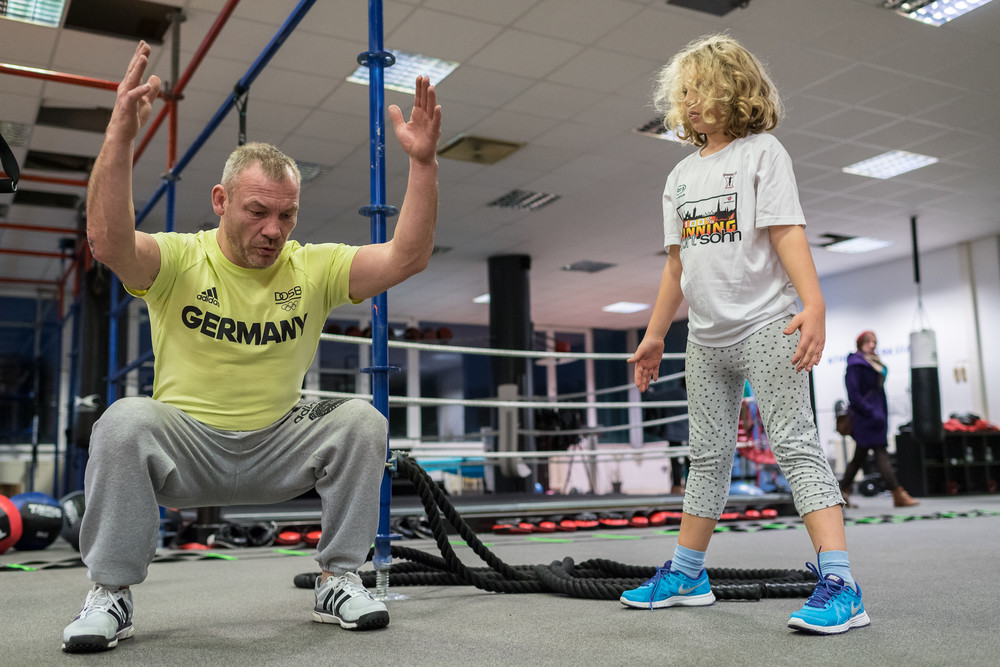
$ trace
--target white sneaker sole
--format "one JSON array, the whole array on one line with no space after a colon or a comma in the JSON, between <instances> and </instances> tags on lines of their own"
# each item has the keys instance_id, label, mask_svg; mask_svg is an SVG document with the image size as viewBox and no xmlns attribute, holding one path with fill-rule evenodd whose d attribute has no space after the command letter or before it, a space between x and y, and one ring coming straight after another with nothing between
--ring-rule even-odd
<instances>
[{"instance_id":1,"label":"white sneaker sole","mask_svg":"<svg viewBox=\"0 0 1000 667\"><path fill-rule=\"evenodd\" d=\"M674 596L658 601L652 603L652 609L665 608L675 606L708 606L714 604L716 598L712 592L699 595L682 595ZM640 601L628 600L624 596L620 598L620 602L627 607L636 608L649 609L651 604L647 601Z\"/></svg>"},{"instance_id":2,"label":"white sneaker sole","mask_svg":"<svg viewBox=\"0 0 1000 667\"><path fill-rule=\"evenodd\" d=\"M334 624L339 624L342 628L352 630L366 630L383 628L388 626L389 622L389 616L387 610L381 610L370 612L361 616L354 621L349 621L332 614L321 612L313 610L313 621L321 623Z\"/></svg>"},{"instance_id":3,"label":"white sneaker sole","mask_svg":"<svg viewBox=\"0 0 1000 667\"><path fill-rule=\"evenodd\" d=\"M802 619L795 617L789 619L788 626L790 628L816 634L830 635L844 633L851 629L870 625L871 621L866 612L862 612L842 624L834 626L817 626L809 623Z\"/></svg>"},{"instance_id":4,"label":"white sneaker sole","mask_svg":"<svg viewBox=\"0 0 1000 667\"><path fill-rule=\"evenodd\" d=\"M134 634L134 626L130 625L128 627L121 630L113 637L109 640L105 637L101 635L78 635L71 637L68 641L64 641L62 645L62 650L71 653L87 653L108 650L115 648L120 640L131 638Z\"/></svg>"}]
</instances>

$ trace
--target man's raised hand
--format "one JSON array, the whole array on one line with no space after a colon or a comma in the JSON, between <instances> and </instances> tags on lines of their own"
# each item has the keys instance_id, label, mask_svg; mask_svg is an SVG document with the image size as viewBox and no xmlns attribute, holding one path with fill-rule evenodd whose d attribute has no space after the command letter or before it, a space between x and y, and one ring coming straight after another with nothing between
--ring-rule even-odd
<instances>
[{"instance_id":1,"label":"man's raised hand","mask_svg":"<svg viewBox=\"0 0 1000 667\"><path fill-rule=\"evenodd\" d=\"M152 110L152 104L159 94L162 81L154 74L144 83L142 79L147 65L151 49L146 42L140 41L132 57L125 75L118 87L115 105L109 126L109 133L120 132L120 138L126 141L132 141L137 135L139 130L148 120Z\"/></svg>"},{"instance_id":2,"label":"man's raised hand","mask_svg":"<svg viewBox=\"0 0 1000 667\"><path fill-rule=\"evenodd\" d=\"M420 76L416 80L416 87L413 107L409 121L405 123L401 109L396 105L392 105L387 109L398 140L401 146L411 159L422 164L432 164L436 159L437 147L441 131L441 107L436 102L436 93L428 77Z\"/></svg>"}]
</instances>

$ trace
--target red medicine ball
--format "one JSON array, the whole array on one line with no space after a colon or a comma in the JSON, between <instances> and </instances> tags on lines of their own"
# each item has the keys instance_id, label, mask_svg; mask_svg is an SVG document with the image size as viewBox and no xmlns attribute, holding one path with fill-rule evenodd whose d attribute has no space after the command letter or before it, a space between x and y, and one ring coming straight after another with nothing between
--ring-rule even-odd
<instances>
[{"instance_id":1,"label":"red medicine ball","mask_svg":"<svg viewBox=\"0 0 1000 667\"><path fill-rule=\"evenodd\" d=\"M0 494L0 554L4 553L20 540L22 533L22 522L19 510L10 499Z\"/></svg>"}]
</instances>

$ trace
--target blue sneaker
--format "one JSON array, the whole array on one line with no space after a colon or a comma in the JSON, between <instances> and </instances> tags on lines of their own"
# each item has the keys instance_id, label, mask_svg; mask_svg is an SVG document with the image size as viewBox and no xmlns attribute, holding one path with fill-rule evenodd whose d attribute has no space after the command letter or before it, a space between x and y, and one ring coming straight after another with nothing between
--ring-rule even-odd
<instances>
[{"instance_id":1,"label":"blue sneaker","mask_svg":"<svg viewBox=\"0 0 1000 667\"><path fill-rule=\"evenodd\" d=\"M671 561L667 561L663 567L658 567L654 576L635 589L625 591L620 598L621 603L629 607L654 609L675 606L706 606L714 603L715 597L711 590L706 571L703 569L698 578L692 579L683 573L670 571Z\"/></svg>"},{"instance_id":2,"label":"blue sneaker","mask_svg":"<svg viewBox=\"0 0 1000 667\"><path fill-rule=\"evenodd\" d=\"M845 585L843 578L833 574L829 574L823 577L818 569L808 562L807 567L816 574L819 580L811 596L800 610L791 614L788 624L790 628L816 634L837 634L846 632L852 628L868 626L871 620L866 613L862 602L860 586L856 584L853 588Z\"/></svg>"}]
</instances>

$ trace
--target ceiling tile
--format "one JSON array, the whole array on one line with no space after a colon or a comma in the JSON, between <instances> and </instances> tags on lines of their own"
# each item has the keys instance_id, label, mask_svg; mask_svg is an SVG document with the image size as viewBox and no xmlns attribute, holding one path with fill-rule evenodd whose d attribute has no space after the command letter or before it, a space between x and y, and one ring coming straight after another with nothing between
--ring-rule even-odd
<instances>
[{"instance_id":1,"label":"ceiling tile","mask_svg":"<svg viewBox=\"0 0 1000 667\"><path fill-rule=\"evenodd\" d=\"M551 118L566 119L571 118L601 101L601 95L595 92L552 83L542 82L531 87L504 107L507 111L518 111L526 113L532 113Z\"/></svg>"},{"instance_id":2,"label":"ceiling tile","mask_svg":"<svg viewBox=\"0 0 1000 667\"><path fill-rule=\"evenodd\" d=\"M386 47L462 63L469 61L486 45L490 44L501 32L501 28L494 24L445 13L423 9L414 12L407 20L392 31L386 33Z\"/></svg>"},{"instance_id":3,"label":"ceiling tile","mask_svg":"<svg viewBox=\"0 0 1000 667\"><path fill-rule=\"evenodd\" d=\"M915 80L880 96L865 101L864 106L868 108L903 115L910 115L916 110L927 109L946 103L962 92L953 85L942 84L926 81Z\"/></svg>"},{"instance_id":4,"label":"ceiling tile","mask_svg":"<svg viewBox=\"0 0 1000 667\"><path fill-rule=\"evenodd\" d=\"M485 46L469 59L469 64L491 70L531 77L543 77L582 51L582 46L571 42L549 38L521 31L506 30Z\"/></svg>"},{"instance_id":5,"label":"ceiling tile","mask_svg":"<svg viewBox=\"0 0 1000 667\"><path fill-rule=\"evenodd\" d=\"M635 3L624 0L543 0L537 6L529 11L513 24L518 29L561 39L575 41L582 44L592 44L614 28L638 13L640 9Z\"/></svg>"}]
</instances>

